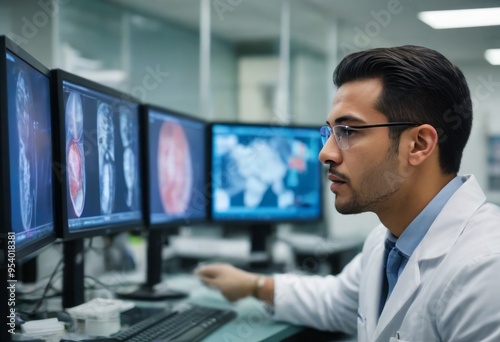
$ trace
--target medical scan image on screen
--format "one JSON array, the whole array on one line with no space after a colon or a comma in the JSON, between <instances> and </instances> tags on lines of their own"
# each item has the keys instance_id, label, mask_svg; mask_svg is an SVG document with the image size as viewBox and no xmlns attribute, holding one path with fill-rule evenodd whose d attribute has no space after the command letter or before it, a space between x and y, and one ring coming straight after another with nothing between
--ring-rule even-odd
<instances>
[{"instance_id":1,"label":"medical scan image on screen","mask_svg":"<svg viewBox=\"0 0 500 342\"><path fill-rule=\"evenodd\" d=\"M113 208L115 196L115 142L113 116L111 107L108 103L102 102L98 104L97 121L97 136L99 163L99 181L101 212L103 214L111 214Z\"/></svg>"},{"instance_id":2,"label":"medical scan image on screen","mask_svg":"<svg viewBox=\"0 0 500 342\"><path fill-rule=\"evenodd\" d=\"M81 98L78 93L72 92L69 96L67 100L65 113L67 126L67 135L66 139L67 143L67 164L69 192L71 203L76 216L80 217L82 213L85 200L85 163L83 147L83 112Z\"/></svg>"},{"instance_id":3,"label":"medical scan image on screen","mask_svg":"<svg viewBox=\"0 0 500 342\"><path fill-rule=\"evenodd\" d=\"M7 83L8 105L8 121L11 185L11 203L12 227L16 234L16 243L20 248L25 243L50 234L54 229L53 210L52 175L52 148L51 125L50 84L48 77L38 72L22 60L13 54L7 53Z\"/></svg>"},{"instance_id":4,"label":"medical scan image on screen","mask_svg":"<svg viewBox=\"0 0 500 342\"><path fill-rule=\"evenodd\" d=\"M65 112L66 162L68 193L68 217L70 230L86 227L132 220L141 218L141 211L138 154L139 150L138 105L108 95L67 81L63 81Z\"/></svg>"},{"instance_id":5,"label":"medical scan image on screen","mask_svg":"<svg viewBox=\"0 0 500 342\"><path fill-rule=\"evenodd\" d=\"M172 116L160 113L150 108L148 113L149 123L149 162L150 218L152 223L165 223L184 220L185 224L189 224L190 220L204 218L206 214L205 171L205 149L204 144L205 140L205 124L201 122L182 117Z\"/></svg>"},{"instance_id":6,"label":"medical scan image on screen","mask_svg":"<svg viewBox=\"0 0 500 342\"><path fill-rule=\"evenodd\" d=\"M320 165L317 157L320 145L317 129L292 127L278 127L216 124L212 128L212 217L216 220L244 220L255 221L278 220L309 220L318 218L321 210Z\"/></svg>"},{"instance_id":7,"label":"medical scan image on screen","mask_svg":"<svg viewBox=\"0 0 500 342\"><path fill-rule=\"evenodd\" d=\"M136 133L137 129L137 123L133 116L131 109L127 106L119 106L118 110L119 112L120 135L123 147L123 171L127 190L126 199L126 203L129 208L132 208L138 198L137 196L138 174L136 166L138 165L137 155L136 151L138 137Z\"/></svg>"}]
</instances>

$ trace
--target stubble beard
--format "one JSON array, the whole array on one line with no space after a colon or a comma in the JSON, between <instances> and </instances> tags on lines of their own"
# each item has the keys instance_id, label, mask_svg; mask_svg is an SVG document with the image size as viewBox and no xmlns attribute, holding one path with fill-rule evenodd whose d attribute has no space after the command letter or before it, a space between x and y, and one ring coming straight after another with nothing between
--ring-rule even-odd
<instances>
[{"instance_id":1,"label":"stubble beard","mask_svg":"<svg viewBox=\"0 0 500 342\"><path fill-rule=\"evenodd\" d=\"M349 201L342 203L336 193L335 206L337 211L342 214L346 215L353 214L357 214L365 212L380 212L386 210L390 199L401 187L403 177L399 174L398 167L399 163L397 154L391 148L387 154L386 158L376 167L366 172L360 176L361 181L358 187L354 188L351 186L352 196Z\"/></svg>"}]
</instances>

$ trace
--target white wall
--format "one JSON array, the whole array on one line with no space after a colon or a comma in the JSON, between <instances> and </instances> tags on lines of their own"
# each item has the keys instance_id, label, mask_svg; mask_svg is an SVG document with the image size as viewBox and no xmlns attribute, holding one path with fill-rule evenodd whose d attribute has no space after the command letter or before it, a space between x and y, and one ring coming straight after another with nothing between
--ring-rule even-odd
<instances>
[{"instance_id":1,"label":"white wall","mask_svg":"<svg viewBox=\"0 0 500 342\"><path fill-rule=\"evenodd\" d=\"M488 186L487 160L488 154L488 149L487 142L490 135L500 135L500 67L486 66L469 66L462 68L467 78L473 101L474 118L472 132L468 144L465 149L460 172L463 174L474 174L479 183L486 192L488 199L493 202L500 205L500 192L489 191Z\"/></svg>"},{"instance_id":2,"label":"white wall","mask_svg":"<svg viewBox=\"0 0 500 342\"><path fill-rule=\"evenodd\" d=\"M166 23L160 22L154 30L146 27L133 25L131 35L131 73L132 91L134 95L134 89L144 88L144 102L151 103L194 115L204 115L200 112L199 97L199 84L200 80L199 65L199 41L197 32L186 30ZM143 81L148 74L148 69L158 69L167 76L160 78L155 87L142 87ZM156 20L150 18L144 20Z\"/></svg>"},{"instance_id":3,"label":"white wall","mask_svg":"<svg viewBox=\"0 0 500 342\"><path fill-rule=\"evenodd\" d=\"M238 69L238 64L235 52L232 45L219 39L212 37L211 48L211 74L213 115L215 120L236 120L238 113L237 101L238 95L238 79L237 75Z\"/></svg>"},{"instance_id":4,"label":"white wall","mask_svg":"<svg viewBox=\"0 0 500 342\"><path fill-rule=\"evenodd\" d=\"M239 89L238 96L239 120L247 122L270 122L276 113L279 115L279 109L276 108L276 93L279 75L279 57L275 56L252 56L250 57L241 57L238 61L238 79Z\"/></svg>"},{"instance_id":5,"label":"white wall","mask_svg":"<svg viewBox=\"0 0 500 342\"><path fill-rule=\"evenodd\" d=\"M0 0L0 34L5 35L10 31L10 9L7 5L6 0Z\"/></svg>"},{"instance_id":6,"label":"white wall","mask_svg":"<svg viewBox=\"0 0 500 342\"><path fill-rule=\"evenodd\" d=\"M49 68L53 67L52 61L53 59L53 35L54 15L50 8L42 7L37 2L24 0L14 1L0 1L0 34L5 34L21 47L36 58L36 59Z\"/></svg>"},{"instance_id":7,"label":"white wall","mask_svg":"<svg viewBox=\"0 0 500 342\"><path fill-rule=\"evenodd\" d=\"M312 54L302 53L294 56L292 62L291 79L292 81L290 98L293 122L302 124L313 125L321 125L325 120L330 108L329 108L327 99L329 98L328 89L325 85L325 75L331 75L332 71L327 70L326 57Z\"/></svg>"},{"instance_id":8,"label":"white wall","mask_svg":"<svg viewBox=\"0 0 500 342\"><path fill-rule=\"evenodd\" d=\"M244 121L267 122L274 119L279 123L285 116L276 105L276 93L279 77L279 56L251 56L240 58L238 64L239 88L239 118ZM293 56L290 66L291 83L290 88L290 97L291 121L296 124L319 125L324 122L328 112L328 90L324 82L325 74L332 74L326 68L326 59L316 54L304 53L299 52Z\"/></svg>"}]
</instances>

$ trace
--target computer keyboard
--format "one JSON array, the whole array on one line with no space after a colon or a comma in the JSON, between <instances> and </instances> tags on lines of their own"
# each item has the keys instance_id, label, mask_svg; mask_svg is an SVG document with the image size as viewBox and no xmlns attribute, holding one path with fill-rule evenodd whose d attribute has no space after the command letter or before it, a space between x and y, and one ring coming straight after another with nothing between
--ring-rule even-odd
<instances>
[{"instance_id":1,"label":"computer keyboard","mask_svg":"<svg viewBox=\"0 0 500 342\"><path fill-rule=\"evenodd\" d=\"M171 309L163 310L162 312L156 313L146 319L136 323L112 336L107 341L147 342L156 341L183 342L195 342L200 340L214 330L220 327L235 317L237 312L230 310L203 306L187 303L182 303L175 306Z\"/></svg>"},{"instance_id":2,"label":"computer keyboard","mask_svg":"<svg viewBox=\"0 0 500 342\"><path fill-rule=\"evenodd\" d=\"M120 322L122 327L126 327L131 326L152 316L158 313L164 312L165 310L164 308L156 307L149 307L135 306L132 308L124 311L120 313Z\"/></svg>"}]
</instances>

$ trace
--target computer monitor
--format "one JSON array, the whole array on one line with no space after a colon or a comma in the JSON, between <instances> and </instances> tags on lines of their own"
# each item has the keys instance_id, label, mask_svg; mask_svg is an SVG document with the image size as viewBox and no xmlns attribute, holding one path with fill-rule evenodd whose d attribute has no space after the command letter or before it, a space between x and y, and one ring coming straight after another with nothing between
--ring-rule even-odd
<instances>
[{"instance_id":1,"label":"computer monitor","mask_svg":"<svg viewBox=\"0 0 500 342\"><path fill-rule=\"evenodd\" d=\"M7 298L12 298L13 291L4 295L4 289L15 287L15 281L20 277L16 272L16 266L34 256L43 248L55 240L52 161L52 127L50 87L50 71L6 37L0 36L0 135L1 141L0 148L2 159L0 166L0 191L2 195L0 210L0 266L2 270L2 297L7 299L1 306L9 312L1 312L2 322L15 308ZM11 336L1 335L2 342ZM5 324L2 331L6 331Z\"/></svg>"},{"instance_id":2,"label":"computer monitor","mask_svg":"<svg viewBox=\"0 0 500 342\"><path fill-rule=\"evenodd\" d=\"M145 106L144 118L148 122L143 126L147 127L146 141L147 151L147 194L148 200L146 210L150 229L166 229L206 221L208 204L206 190L206 164L205 149L206 124L203 120L195 118L166 109L152 106Z\"/></svg>"},{"instance_id":3,"label":"computer monitor","mask_svg":"<svg viewBox=\"0 0 500 342\"><path fill-rule=\"evenodd\" d=\"M251 234L251 250L255 257L260 253L260 257L269 258L265 244L274 224L288 222L296 223L317 222L322 218L322 166L318 159L321 144L317 126L278 126L262 124L232 123L212 123L210 138L211 159L211 195L210 213L212 221L234 225L246 225Z\"/></svg>"},{"instance_id":4,"label":"computer monitor","mask_svg":"<svg viewBox=\"0 0 500 342\"><path fill-rule=\"evenodd\" d=\"M155 291L154 286L162 281L162 249L168 234L176 232L179 226L185 226L207 221L208 203L206 189L206 123L202 120L164 108L148 105L143 108L144 130L143 134L146 159L144 173L147 179L144 190L145 208L148 230L147 273L146 284L137 290L130 293L122 293L121 297L152 300L185 296L184 293L168 289L162 285L162 291Z\"/></svg>"},{"instance_id":5,"label":"computer monitor","mask_svg":"<svg viewBox=\"0 0 500 342\"><path fill-rule=\"evenodd\" d=\"M142 205L141 163L139 104L137 100L123 93L61 70L54 70L53 83L57 113L57 152L55 158L56 173L58 177L56 198L59 211L58 235L64 239L64 251L65 265L63 279L63 307L69 307L81 304L84 300L83 238L117 233L142 228L144 224Z\"/></svg>"},{"instance_id":6,"label":"computer monitor","mask_svg":"<svg viewBox=\"0 0 500 342\"><path fill-rule=\"evenodd\" d=\"M2 234L9 233L15 235L16 259L20 260L32 254L55 239L53 203L52 154L52 126L50 92L50 75L48 70L30 56L4 37L0 37L1 60L0 79L0 113L2 161L1 165L2 179L2 203L3 219L1 223Z\"/></svg>"}]
</instances>

